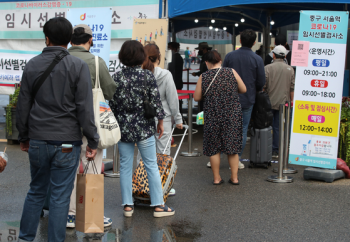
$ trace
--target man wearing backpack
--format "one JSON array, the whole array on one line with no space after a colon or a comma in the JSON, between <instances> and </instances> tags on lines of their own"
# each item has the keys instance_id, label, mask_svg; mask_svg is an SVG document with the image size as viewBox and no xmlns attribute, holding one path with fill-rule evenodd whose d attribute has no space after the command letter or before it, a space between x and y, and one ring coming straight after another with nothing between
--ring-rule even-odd
<instances>
[{"instance_id":1,"label":"man wearing backpack","mask_svg":"<svg viewBox=\"0 0 350 242\"><path fill-rule=\"evenodd\" d=\"M286 64L284 60L288 52L284 46L280 45L274 48L273 53L273 63L266 66L265 67L266 85L265 83L264 89L268 94L270 99L273 116L273 151L272 158L278 158L279 142L279 104L285 104L286 101L292 101L294 94L294 87L295 81L294 70L290 65Z\"/></svg>"},{"instance_id":2,"label":"man wearing backpack","mask_svg":"<svg viewBox=\"0 0 350 242\"><path fill-rule=\"evenodd\" d=\"M242 109L243 117L243 139L242 150L240 154L241 158L246 142L247 136L247 132L250 121L254 103L255 103L256 92L261 90L265 84L265 80L264 63L261 57L255 54L251 49L256 41L256 32L250 29L248 29L243 31L240 35L240 40L242 47L239 49L231 52L227 54L223 63L223 67L229 67L234 69L239 75L242 79L247 88L247 92L243 94L239 94L240 101ZM243 169L244 165L240 161L239 165L239 169Z\"/></svg>"},{"instance_id":3,"label":"man wearing backpack","mask_svg":"<svg viewBox=\"0 0 350 242\"><path fill-rule=\"evenodd\" d=\"M71 55L76 57L82 60L87 63L89 68L91 79L91 84L93 88L95 87L96 71L95 56L89 52L91 46L93 46L92 29L87 25L83 24L79 24L74 27L73 33L71 41L72 46L68 50ZM116 84L110 75L108 68L104 60L100 57L98 58L99 64L99 75L100 85L103 92L104 98L107 100L111 100L115 92L117 86ZM74 187L71 196L66 228L75 228L76 202L76 178L75 176ZM97 149L95 160L94 159L98 174L101 174L103 154L103 150L98 148ZM83 155L86 148L87 142L86 137L83 137L83 144L81 147L81 152L80 159L84 167L87 165L88 161ZM104 226L106 227L111 225L112 221L110 218L104 217ZM91 165L86 173L90 174L95 174ZM77 170L77 174L79 174L79 167Z\"/></svg>"}]
</instances>

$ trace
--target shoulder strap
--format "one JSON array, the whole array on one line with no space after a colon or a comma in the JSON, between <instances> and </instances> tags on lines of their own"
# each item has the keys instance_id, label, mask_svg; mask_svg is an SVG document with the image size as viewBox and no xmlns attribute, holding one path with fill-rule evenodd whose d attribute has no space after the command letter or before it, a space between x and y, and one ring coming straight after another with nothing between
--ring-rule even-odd
<instances>
[{"instance_id":1,"label":"shoulder strap","mask_svg":"<svg viewBox=\"0 0 350 242\"><path fill-rule=\"evenodd\" d=\"M95 56L95 60L96 72L95 85L95 89L98 88L100 88L99 71L99 57L97 56Z\"/></svg>"},{"instance_id":2,"label":"shoulder strap","mask_svg":"<svg viewBox=\"0 0 350 242\"><path fill-rule=\"evenodd\" d=\"M208 87L204 95L204 97L210 88L212 84L216 78L221 69L221 67L220 67L213 79L209 86Z\"/></svg>"},{"instance_id":3,"label":"shoulder strap","mask_svg":"<svg viewBox=\"0 0 350 242\"><path fill-rule=\"evenodd\" d=\"M33 101L35 98L37 93L40 88L51 72L58 63L67 55L68 55L67 51L62 51L60 54L56 55L56 56L50 65L37 81L35 83L33 89L32 95Z\"/></svg>"}]
</instances>

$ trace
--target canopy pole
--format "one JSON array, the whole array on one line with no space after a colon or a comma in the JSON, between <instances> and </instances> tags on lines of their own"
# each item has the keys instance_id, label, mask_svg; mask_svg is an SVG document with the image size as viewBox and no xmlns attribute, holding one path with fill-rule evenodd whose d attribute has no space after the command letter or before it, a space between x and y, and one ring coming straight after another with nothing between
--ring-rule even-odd
<instances>
[{"instance_id":1,"label":"canopy pole","mask_svg":"<svg viewBox=\"0 0 350 242\"><path fill-rule=\"evenodd\" d=\"M172 38L172 42L176 42L176 35L174 27L174 21L171 21L171 26Z\"/></svg>"},{"instance_id":2,"label":"canopy pole","mask_svg":"<svg viewBox=\"0 0 350 242\"><path fill-rule=\"evenodd\" d=\"M270 37L269 39L270 35L269 36L270 32L270 17L271 15L270 10L267 14L266 21L266 26L264 30L264 51L265 53L263 54L263 58L264 62L265 60L266 55L270 52Z\"/></svg>"},{"instance_id":3,"label":"canopy pole","mask_svg":"<svg viewBox=\"0 0 350 242\"><path fill-rule=\"evenodd\" d=\"M236 47L236 40L235 29L235 25L233 25L232 31L233 29L232 39L233 51L235 51Z\"/></svg>"}]
</instances>

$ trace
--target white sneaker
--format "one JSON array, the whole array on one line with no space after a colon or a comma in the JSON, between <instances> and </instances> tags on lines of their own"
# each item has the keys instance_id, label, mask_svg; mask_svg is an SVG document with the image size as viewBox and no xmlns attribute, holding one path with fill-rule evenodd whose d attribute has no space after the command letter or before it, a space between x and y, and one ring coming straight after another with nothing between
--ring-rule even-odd
<instances>
[{"instance_id":1,"label":"white sneaker","mask_svg":"<svg viewBox=\"0 0 350 242\"><path fill-rule=\"evenodd\" d=\"M170 191L168 196L175 196L176 194L176 192L174 188L173 187Z\"/></svg>"},{"instance_id":2,"label":"white sneaker","mask_svg":"<svg viewBox=\"0 0 350 242\"><path fill-rule=\"evenodd\" d=\"M68 215L67 220L67 222L66 227L69 228L75 228L75 215Z\"/></svg>"},{"instance_id":3,"label":"white sneaker","mask_svg":"<svg viewBox=\"0 0 350 242\"><path fill-rule=\"evenodd\" d=\"M104 227L107 227L111 225L112 223L112 219L108 218L104 216Z\"/></svg>"},{"instance_id":4,"label":"white sneaker","mask_svg":"<svg viewBox=\"0 0 350 242\"><path fill-rule=\"evenodd\" d=\"M211 164L210 161L207 163L207 167L210 168L211 168Z\"/></svg>"},{"instance_id":5,"label":"white sneaker","mask_svg":"<svg viewBox=\"0 0 350 242\"><path fill-rule=\"evenodd\" d=\"M244 169L245 168L244 164L239 161L239 164L238 169ZM228 168L231 169L231 167Z\"/></svg>"}]
</instances>

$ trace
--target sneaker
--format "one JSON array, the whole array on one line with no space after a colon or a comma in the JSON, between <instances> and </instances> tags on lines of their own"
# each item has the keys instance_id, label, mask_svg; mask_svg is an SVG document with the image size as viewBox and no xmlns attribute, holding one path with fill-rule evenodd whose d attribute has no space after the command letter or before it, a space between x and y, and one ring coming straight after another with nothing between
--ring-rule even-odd
<instances>
[{"instance_id":1,"label":"sneaker","mask_svg":"<svg viewBox=\"0 0 350 242\"><path fill-rule=\"evenodd\" d=\"M75 215L68 215L66 227L69 228L75 228Z\"/></svg>"},{"instance_id":2,"label":"sneaker","mask_svg":"<svg viewBox=\"0 0 350 242\"><path fill-rule=\"evenodd\" d=\"M176 192L174 188L173 187L170 191L168 196L175 196L176 194Z\"/></svg>"},{"instance_id":3,"label":"sneaker","mask_svg":"<svg viewBox=\"0 0 350 242\"><path fill-rule=\"evenodd\" d=\"M278 159L279 156L277 151L273 151L272 154L272 158Z\"/></svg>"},{"instance_id":4,"label":"sneaker","mask_svg":"<svg viewBox=\"0 0 350 242\"><path fill-rule=\"evenodd\" d=\"M104 216L104 227L108 227L108 226L112 225L112 219L108 218Z\"/></svg>"},{"instance_id":5,"label":"sneaker","mask_svg":"<svg viewBox=\"0 0 350 242\"><path fill-rule=\"evenodd\" d=\"M207 167L210 168L211 168L211 164L210 161L207 163Z\"/></svg>"},{"instance_id":6,"label":"sneaker","mask_svg":"<svg viewBox=\"0 0 350 242\"><path fill-rule=\"evenodd\" d=\"M240 160L239 163L238 169L244 169L245 167L243 163L242 164ZM231 167L228 168L231 169Z\"/></svg>"}]
</instances>

